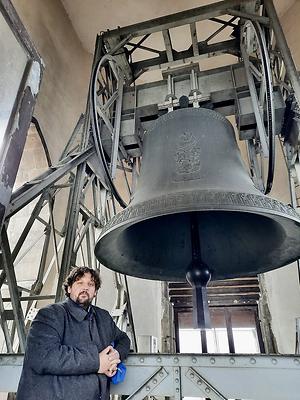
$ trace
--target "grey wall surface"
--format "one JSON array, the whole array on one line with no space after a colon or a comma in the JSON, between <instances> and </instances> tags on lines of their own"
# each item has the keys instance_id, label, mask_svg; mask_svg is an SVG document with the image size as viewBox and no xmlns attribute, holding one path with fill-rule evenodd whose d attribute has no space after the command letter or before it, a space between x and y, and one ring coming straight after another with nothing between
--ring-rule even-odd
<instances>
[{"instance_id":1,"label":"grey wall surface","mask_svg":"<svg viewBox=\"0 0 300 400\"><path fill-rule=\"evenodd\" d=\"M58 159L79 117L80 113L84 112L89 81L92 56L84 50L60 1L56 0L47 1L33 0L13 0L13 4L43 60L45 65L45 71L37 104L34 114L39 121L43 132L53 161Z\"/></svg>"}]
</instances>

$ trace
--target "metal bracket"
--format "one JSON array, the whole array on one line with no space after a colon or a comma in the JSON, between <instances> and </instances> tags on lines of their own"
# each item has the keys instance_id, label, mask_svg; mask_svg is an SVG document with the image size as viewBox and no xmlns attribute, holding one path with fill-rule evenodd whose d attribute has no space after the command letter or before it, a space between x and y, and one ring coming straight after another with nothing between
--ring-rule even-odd
<instances>
[{"instance_id":1,"label":"metal bracket","mask_svg":"<svg viewBox=\"0 0 300 400\"><path fill-rule=\"evenodd\" d=\"M228 400L209 383L197 372L193 368L189 368L186 373L185 375L187 379L194 383L197 387L203 394L205 397L209 396L210 400Z\"/></svg>"},{"instance_id":2,"label":"metal bracket","mask_svg":"<svg viewBox=\"0 0 300 400\"><path fill-rule=\"evenodd\" d=\"M162 368L157 369L155 373L149 377L150 378L141 385L141 386L136 389L134 393L127 398L127 400L141 400L150 395L155 388L169 375L167 371L164 367L160 367Z\"/></svg>"}]
</instances>

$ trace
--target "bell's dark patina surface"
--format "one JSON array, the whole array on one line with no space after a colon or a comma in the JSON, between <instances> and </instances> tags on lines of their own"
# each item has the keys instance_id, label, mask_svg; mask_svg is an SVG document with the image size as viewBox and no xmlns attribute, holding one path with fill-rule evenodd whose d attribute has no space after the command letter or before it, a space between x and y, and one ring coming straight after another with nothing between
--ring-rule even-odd
<instances>
[{"instance_id":1,"label":"bell's dark patina surface","mask_svg":"<svg viewBox=\"0 0 300 400\"><path fill-rule=\"evenodd\" d=\"M102 232L95 249L96 256L104 265L119 272L143 278L166 280L184 280L188 268L193 262L193 249L191 227L191 212L197 228L200 245L201 262L209 268L213 280L245 276L263 272L283 266L297 259L300 255L300 217L292 208L264 195L255 188L243 164L231 124L219 113L205 109L179 109L159 118L145 136L142 167L137 190L130 205L111 220Z\"/></svg>"}]
</instances>

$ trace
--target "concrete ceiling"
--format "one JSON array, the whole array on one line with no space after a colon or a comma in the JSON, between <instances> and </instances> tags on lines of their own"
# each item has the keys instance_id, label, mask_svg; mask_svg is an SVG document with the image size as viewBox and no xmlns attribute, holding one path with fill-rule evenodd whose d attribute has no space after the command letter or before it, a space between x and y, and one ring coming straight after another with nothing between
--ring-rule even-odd
<instances>
[{"instance_id":1,"label":"concrete ceiling","mask_svg":"<svg viewBox=\"0 0 300 400\"><path fill-rule=\"evenodd\" d=\"M119 26L124 26L189 9L216 2L216 0L190 0L186 1L178 0L83 0L61 0L64 7L83 46L89 52L93 54L96 35L101 31L109 29L113 29ZM281 17L297 0L273 0L278 13Z\"/></svg>"}]
</instances>

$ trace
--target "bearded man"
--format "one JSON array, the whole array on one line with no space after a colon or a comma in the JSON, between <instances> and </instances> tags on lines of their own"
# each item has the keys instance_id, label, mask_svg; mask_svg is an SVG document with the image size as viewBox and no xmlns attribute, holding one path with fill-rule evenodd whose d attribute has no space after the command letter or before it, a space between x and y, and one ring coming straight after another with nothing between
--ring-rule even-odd
<instances>
[{"instance_id":1,"label":"bearded man","mask_svg":"<svg viewBox=\"0 0 300 400\"><path fill-rule=\"evenodd\" d=\"M130 347L130 341L126 334L118 329L107 311L92 305L92 301L95 297L101 284L98 272L87 267L76 267L71 271L64 284L65 293L67 298L64 302L50 305L40 310L33 322L28 335L22 373L17 394L17 400L63 400L67 399L78 400L107 400L109 396L109 378L116 374L117 366L128 354Z\"/></svg>"}]
</instances>

